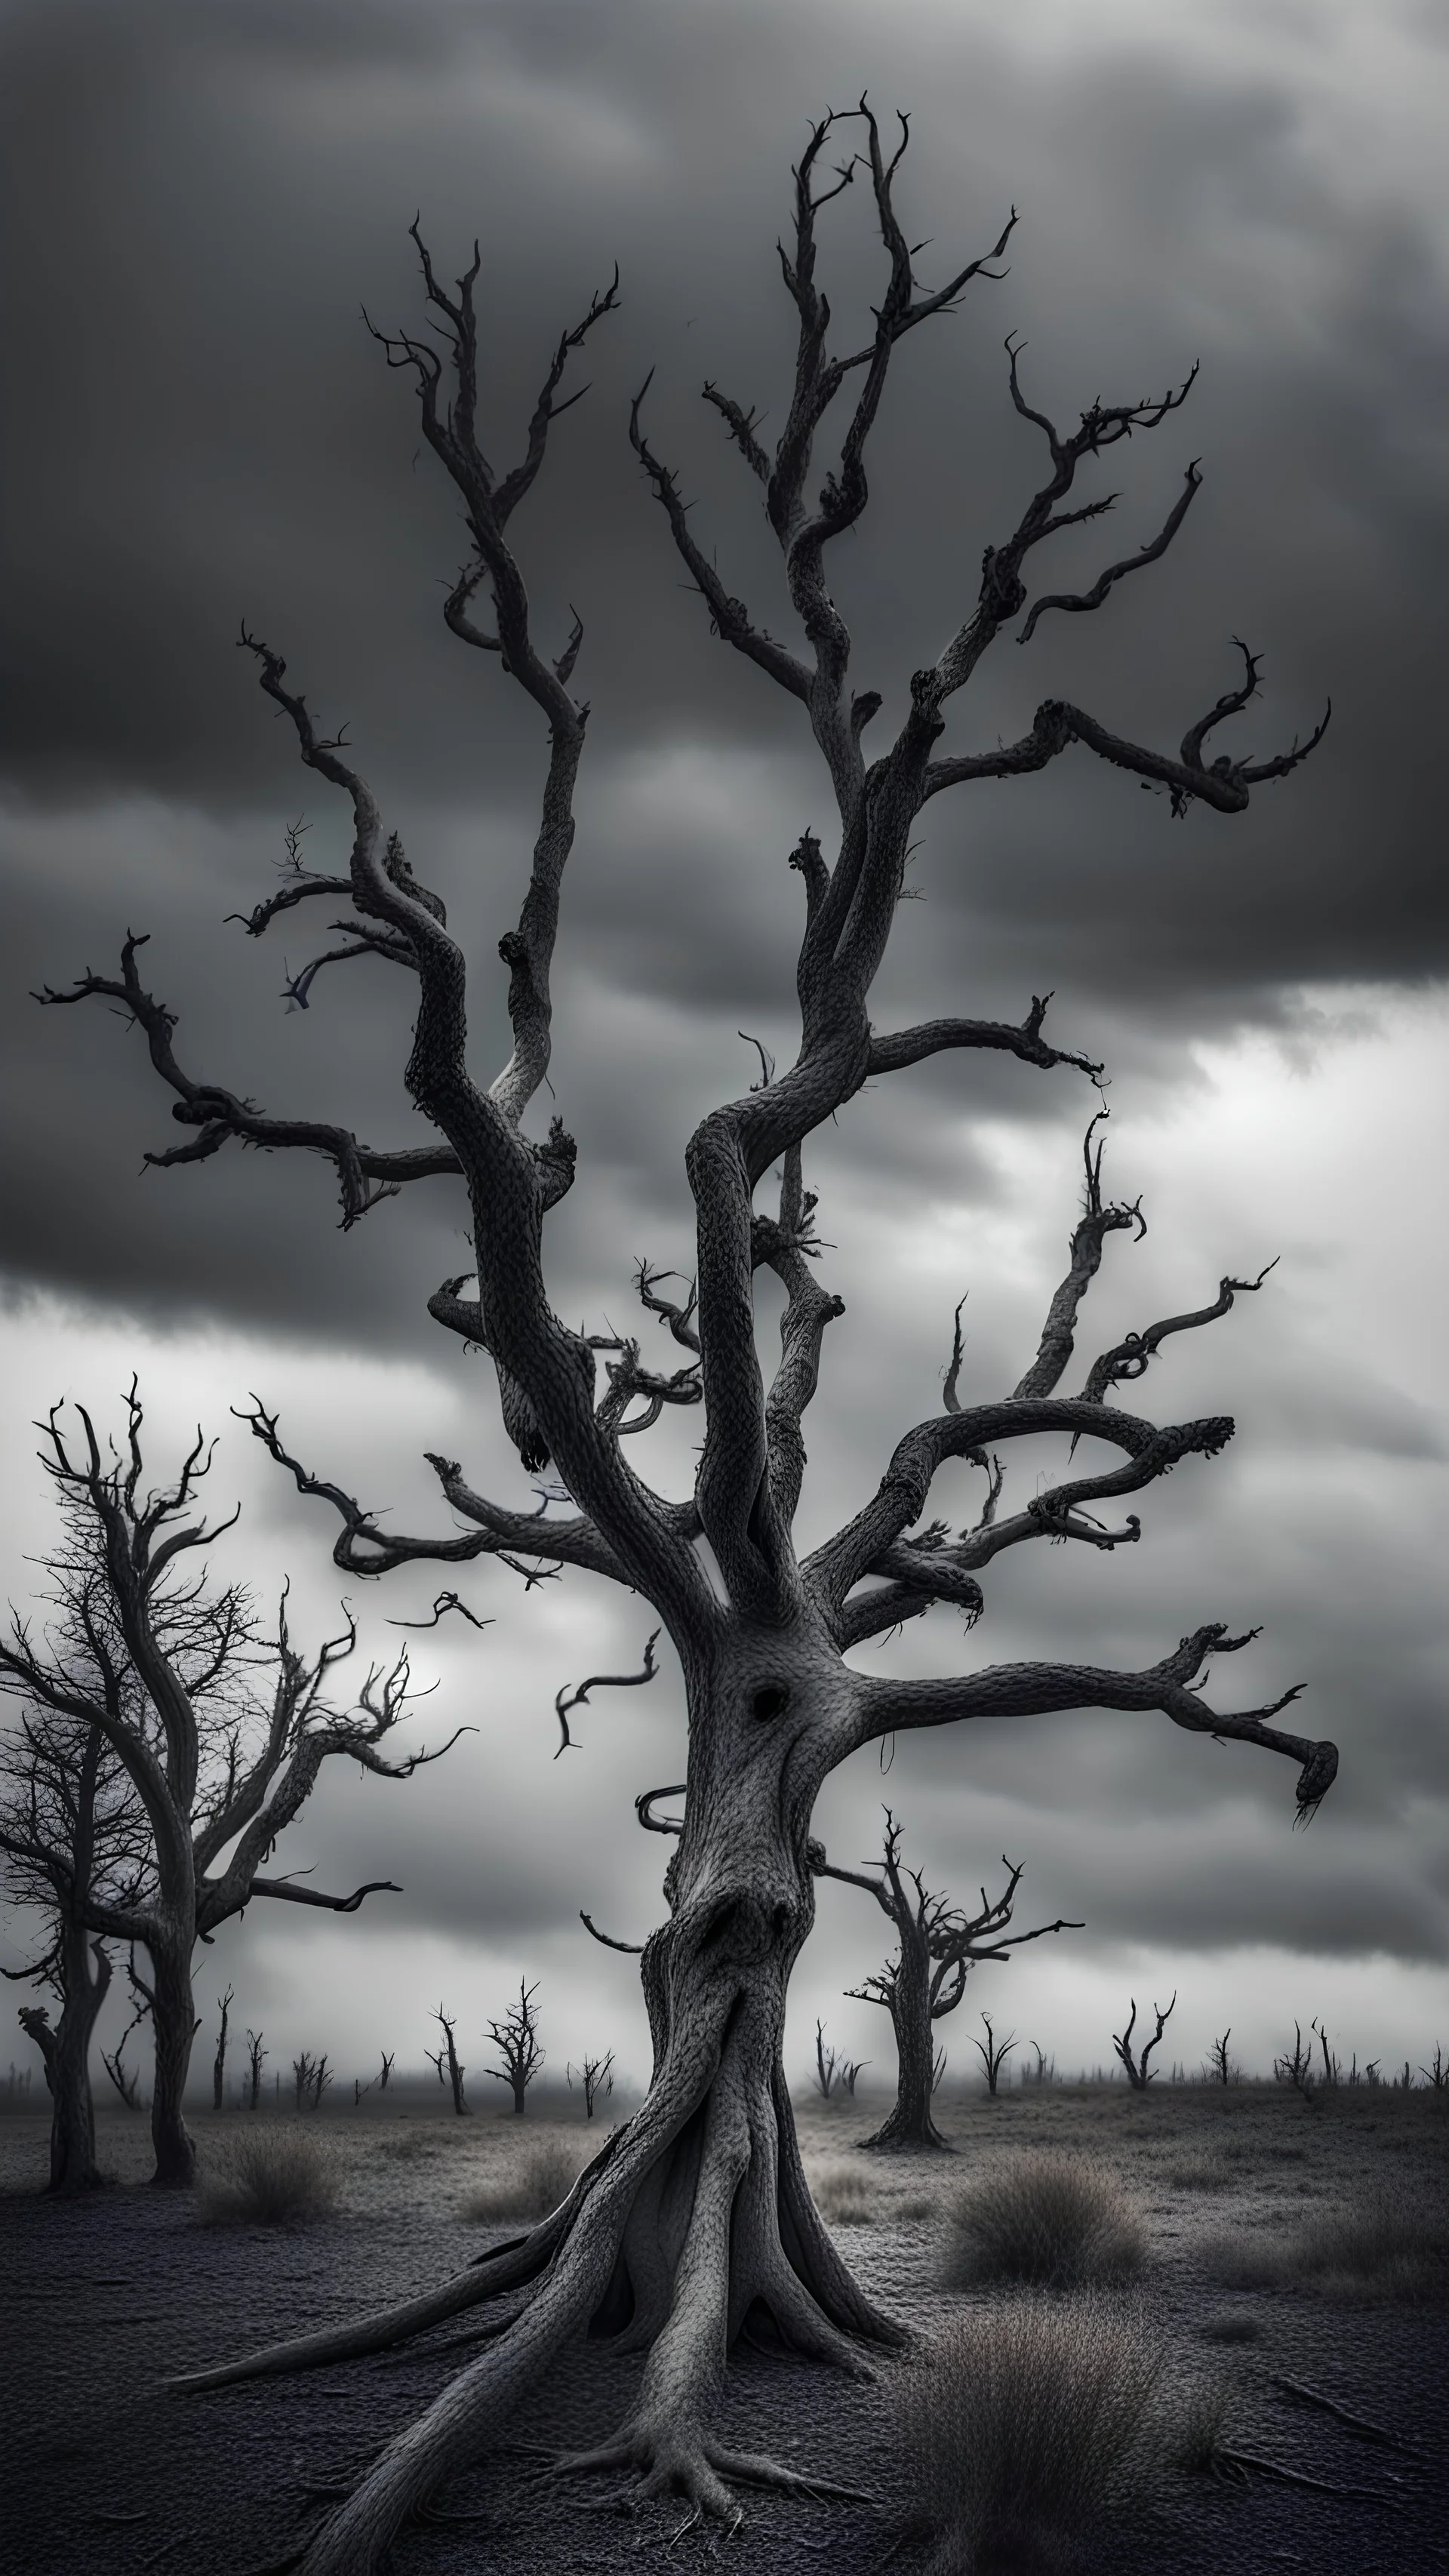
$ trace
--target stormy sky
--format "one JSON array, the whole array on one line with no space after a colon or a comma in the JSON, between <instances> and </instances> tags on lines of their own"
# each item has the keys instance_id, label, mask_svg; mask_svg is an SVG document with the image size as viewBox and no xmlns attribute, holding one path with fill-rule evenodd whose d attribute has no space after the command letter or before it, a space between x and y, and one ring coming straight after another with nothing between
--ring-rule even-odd
<instances>
[{"instance_id":1,"label":"stormy sky","mask_svg":"<svg viewBox=\"0 0 1449 2576\"><path fill-rule=\"evenodd\" d=\"M1219 1617L1262 1638L1214 1684L1219 1706L1306 1684L1303 1726L1341 1742L1341 1780L1309 1834L1291 1834L1290 1770L1156 1721L1082 1716L901 1739L885 1780L873 1752L831 1782L818 1825L835 1859L859 1862L889 1797L929 1883L971 1893L1006 1854L1025 1865L1020 1921L1083 1915L1088 1928L983 1972L947 2033L956 2073L982 2003L1073 2067L1103 2060L1127 1994L1178 1990L1178 2053L1193 2063L1229 2020L1248 2062L1323 2013L1346 2053L1425 2057L1449 2033L1443 1538L1449 1416L1438 1285L1445 1271L1447 893L1435 788L1449 601L1449 52L1429 5L848 0L103 0L11 7L5 17L6 666L3 704L5 1573L18 1601L49 1530L31 1417L79 1397L111 1418L139 1370L159 1465L198 1418L222 1432L218 1503L242 1500L228 1568L273 1589L290 1572L300 1618L335 1617L331 1529L229 1418L255 1388L299 1454L409 1528L446 1528L422 1452L527 1501L484 1364L430 1325L425 1300L461 1267L464 1208L449 1184L338 1229L323 1166L229 1151L195 1170L140 1174L176 1136L143 1047L97 1006L43 1013L26 996L112 966L130 926L189 1067L275 1111L343 1119L375 1144L412 1137L403 979L358 966L289 1013L278 998L309 950L296 916L254 946L225 921L274 885L284 831L329 869L347 845L234 645L245 617L331 722L346 719L358 762L474 955L477 1060L506 1039L496 941L518 911L543 764L541 727L505 678L446 634L439 614L464 549L405 379L388 372L359 309L385 327L417 320L412 215L451 276L478 238L487 444L506 460L558 333L620 268L620 309L515 531L538 633L586 625L578 684L592 700L557 970L554 1082L580 1181L549 1226L550 1284L563 1314L597 1329L627 1320L636 1257L691 1262L683 1146L694 1120L753 1066L741 1030L787 1057L799 884L784 860L802 828L829 820L800 710L711 637L624 434L630 395L653 367L649 426L679 470L702 538L761 622L790 630L757 490L698 396L712 378L778 428L788 390L792 316L773 251L809 119L868 90L913 115L899 200L932 285L1019 221L1005 278L899 352L871 453L872 507L831 569L885 742L912 671L974 601L981 552L1044 478L1039 434L1012 414L1002 343L1024 342L1028 397L1067 424L1094 398L1157 393L1201 365L1189 403L1119 449L1082 496L1119 491L1107 523L1059 540L1037 588L1077 588L1153 534L1199 457L1204 486L1167 560L1022 649L1006 634L955 708L948 747L982 747L1024 731L1049 695L1086 705L1105 725L1165 750L1230 685L1239 635L1264 657L1262 694L1232 737L1261 756L1306 732L1333 701L1322 748L1240 818L1168 801L1076 750L1032 780L958 790L924 815L878 1024L944 1012L1014 1017L1053 989L1052 1031L1112 1072L1109 1186L1144 1197L1144 1243L1110 1245L1078 1342L1083 1363L1124 1331L1205 1301L1225 1269L1270 1281L1224 1322L1168 1347L1140 1408L1163 1420L1231 1410L1237 1439L1152 1491L1138 1547L1021 1549L989 1578L986 1618L964 1641L950 1612L857 1660L904 1673L1022 1656L1154 1662L1189 1627ZM418 1640L419 1677L438 1684L414 1737L477 1731L407 1786L335 1780L313 1801L283 1857L325 1885L390 1875L405 1885L359 1919L256 1908L207 1955L279 2047L420 2062L427 2014L441 1998L474 2035L521 1972L541 1981L550 2064L613 2044L625 2071L648 2071L632 1964L592 1945L578 1908L639 1940L658 1917L662 1845L639 1834L631 1801L681 1767L680 1687L600 1699L555 1761L559 1684L637 1659L645 1609L584 1577L529 1592L478 1568L460 1589L491 1627ZM969 1290L963 1394L1008 1388L1032 1350L1061 1270L1092 1100L1080 1077L946 1057L876 1088L814 1145L806 1176L820 1193L825 1278L846 1300L810 1420L803 1532L822 1536L872 1489L898 1433L937 1406L956 1300ZM879 1961L873 1908L840 1888L823 1895L791 2004L797 2072L816 2017L884 2074L884 2018L840 1992ZM881 285L864 190L848 190L821 230L841 342L857 343ZM356 1602L371 1651L433 1598L424 1568ZM685 1489L690 1419L641 1444L669 1490ZM1029 1494L1059 1463L1024 1443L1011 1475ZM941 1480L937 1503L974 1516L965 1469Z\"/></svg>"}]
</instances>

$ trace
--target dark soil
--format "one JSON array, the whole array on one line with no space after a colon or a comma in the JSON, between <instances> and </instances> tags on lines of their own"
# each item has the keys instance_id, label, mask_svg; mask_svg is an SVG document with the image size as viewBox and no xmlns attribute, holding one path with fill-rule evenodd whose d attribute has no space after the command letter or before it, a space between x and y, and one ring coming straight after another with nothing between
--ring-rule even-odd
<instances>
[{"instance_id":1,"label":"dark soil","mask_svg":"<svg viewBox=\"0 0 1449 2576\"><path fill-rule=\"evenodd\" d=\"M162 2390L164 2377L431 2286L488 2239L459 2216L470 2191L521 2148L518 2129L501 2119L351 2118L343 2111L319 2123L342 2164L342 2210L302 2230L201 2226L190 2196L147 2191L144 2122L103 2116L101 2155L117 2186L75 2206L44 2201L44 2120L0 2121L4 2304L0 2566L25 2576L243 2576L291 2554L336 2487L459 2366L460 2322L392 2355L185 2400ZM1244 2293L1215 2288L1203 2254L1214 2236L1263 2230L1285 2237L1304 2213L1404 2192L1442 2210L1449 2181L1449 2122L1443 2097L1343 2090L1313 2109L1277 2087L1159 2087L1142 2102L1118 2088L1033 2087L941 2115L958 2152L951 2157L864 2157L852 2144L871 2125L869 2104L801 2111L807 2163L849 2259L879 2302L922 2331L981 2294L940 2289L944 2205L985 2161L1030 2145L1088 2148L1113 2167L1143 2207L1153 2251L1141 2295L1181 2372L1230 2384L1229 2443L1368 2501L1250 2475L1239 2485L1166 2473L1160 2503L1083 2551L1082 2576L1204 2576L1301 2566L1317 2576L1412 2576L1449 2566L1449 2315L1431 2265L1417 2305L1350 2301L1306 2287ZM437 2519L411 2531L395 2553L399 2576L537 2576L681 2565L720 2546L695 2529L670 2550L684 2507L633 2508L614 2477L556 2487L542 2477L550 2449L597 2439L624 2413L640 2367L587 2344L567 2354L517 2420L510 2445L436 2498ZM746 2576L875 2576L885 2561L910 2576L923 2551L900 2536L910 2513L878 2388L788 2359L747 2351L731 2370L724 2437L872 2494L879 2508L750 2499L728 2562ZM1376 2444L1276 2385L1287 2375L1397 2434L1418 2450ZM197 2120L203 2159L243 2115Z\"/></svg>"}]
</instances>

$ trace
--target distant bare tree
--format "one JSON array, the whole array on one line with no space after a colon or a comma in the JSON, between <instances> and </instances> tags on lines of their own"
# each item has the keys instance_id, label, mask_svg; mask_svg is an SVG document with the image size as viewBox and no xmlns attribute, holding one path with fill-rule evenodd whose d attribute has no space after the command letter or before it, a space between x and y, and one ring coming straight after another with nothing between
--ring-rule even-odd
<instances>
[{"instance_id":1,"label":"distant bare tree","mask_svg":"<svg viewBox=\"0 0 1449 2576\"><path fill-rule=\"evenodd\" d=\"M263 2033L248 2030L246 2036L248 2054L247 2103L250 2110L255 2112L259 2106L262 2067L268 2053L263 2044Z\"/></svg>"},{"instance_id":2,"label":"distant bare tree","mask_svg":"<svg viewBox=\"0 0 1449 2576\"><path fill-rule=\"evenodd\" d=\"M1013 741L945 742L964 693L1001 637L1102 610L1169 548L1201 482L1195 461L1159 530L1078 593L1028 593L1040 546L1111 506L1078 490L1102 458L1176 417L1189 387L1122 404L1094 400L1064 429L1030 400L1013 340L1006 393L1043 463L951 614L946 641L913 672L888 672L893 718L878 753L864 747L884 694L860 681L830 570L867 509L869 440L902 346L998 271L991 251L923 285L898 207L903 165L867 104L819 119L800 154L781 271L797 338L767 449L757 407L705 386L779 546L785 641L749 613L645 428L643 387L631 410L633 453L712 630L806 725L825 766L832 846L806 831L789 856L801 889L798 1050L785 1068L707 1109L686 1150L696 1218L692 1281L671 1298L658 1267L636 1274L642 1300L684 1355L673 1374L647 1369L628 1336L571 1326L548 1283L549 1220L574 1182L577 1150L561 1119L530 1133L552 1061L552 968L589 708L572 689L582 625L552 650L540 635L514 538L564 411L570 361L619 301L612 284L556 342L512 468L496 470L481 404L513 364L478 325L479 256L449 285L419 242L427 325L378 339L418 392L421 434L462 506L469 550L444 605L449 628L546 740L541 810L518 923L503 933L511 1050L491 1081L476 1060L486 1004L460 923L478 917L471 886L454 922L385 819L356 755L314 715L279 651L248 633L261 689L350 817L350 857L336 876L297 867L245 919L251 936L321 899L345 924L286 983L292 1000L311 1004L325 975L401 974L412 999L403 1089L427 1129L413 1143L372 1147L350 1126L273 1113L181 1060L176 1013L143 986L133 937L113 975L87 974L54 1002L117 1001L138 1028L187 1136L158 1160L187 1166L242 1147L301 1152L331 1165L348 1228L418 1182L452 1184L472 1268L439 1284L428 1304L437 1326L488 1356L507 1439L530 1473L551 1461L569 1504L528 1513L481 1493L456 1460L433 1461L459 1525L414 1537L293 1457L259 1405L257 1435L339 1525L334 1557L359 1574L490 1557L588 1572L650 1602L678 1654L690 1730L684 1828L667 1882L667 1914L640 1963L656 2059L646 2100L563 2207L467 2280L478 2299L518 2298L499 2334L374 2461L305 2552L305 2576L371 2576L438 2479L485 2449L555 2353L583 2333L623 2260L643 2293L630 2332L650 2361L617 2439L585 2459L684 2493L693 2512L733 2517L732 2485L765 2474L715 2427L732 2325L761 2305L786 2342L849 2367L901 2334L853 2282L806 2186L782 2066L788 1981L813 1919L810 1815L835 1768L906 1729L1113 1709L1292 1760L1300 1816L1311 1816L1336 1774L1334 1748L1279 1730L1274 1705L1222 1712L1198 1686L1211 1659L1245 1642L1209 1621L1132 1672L1056 1658L971 1665L929 1678L859 1670L851 1651L942 1602L979 1617L982 1573L1006 1551L1063 1542L1105 1550L1133 1543L1138 1524L1099 1516L1232 1436L1226 1416L1162 1427L1112 1401L1174 1332L1227 1313L1236 1292L1121 1341L1064 1394L1080 1309L1109 1235L1135 1219L1101 1198L1099 1165L1036 1350L1015 1384L937 1406L904 1432L858 1507L808 1556L796 1544L809 1410L838 1296L823 1286L802 1150L862 1093L933 1059L995 1051L1041 1071L1095 1068L1045 1040L1042 996L1013 1024L949 1014L889 1028L871 1007L926 807L1085 756L1144 783L1173 815L1234 817L1305 758L1322 731L1270 758L1206 747L1257 693L1256 656L1168 751L1137 743L1055 694ZM919 1534L939 1471L1049 1436L1104 1445L1114 1462L1040 1489L961 1535ZM859 343L839 342L817 272L822 211L861 177L883 275ZM648 1422L684 1403L702 1407L694 1490L678 1499L635 1465ZM756 1282L768 1271L783 1289L780 1361L767 1380L759 1350ZM423 2301L333 2336L339 2355L414 2331ZM969 464L936 508L931 543L951 560L973 479ZM633 580L607 603L616 660L641 612ZM393 1024L368 1006L364 1040L379 1063ZM767 2471L778 2486L818 2492L803 2467Z\"/></svg>"},{"instance_id":3,"label":"distant bare tree","mask_svg":"<svg viewBox=\"0 0 1449 2576\"><path fill-rule=\"evenodd\" d=\"M836 2087L839 2063L837 2052L825 2046L823 2022L817 2017L815 2052L815 2087L824 2100L831 2099Z\"/></svg>"},{"instance_id":4,"label":"distant bare tree","mask_svg":"<svg viewBox=\"0 0 1449 2576\"><path fill-rule=\"evenodd\" d=\"M612 2092L612 2066L614 2062L614 2053L611 2049L605 2056L582 2059L580 2080L584 2095L586 2120L593 2119L597 2096L603 2091ZM572 2090L572 2066L566 2068L566 2080Z\"/></svg>"},{"instance_id":5,"label":"distant bare tree","mask_svg":"<svg viewBox=\"0 0 1449 2576\"><path fill-rule=\"evenodd\" d=\"M1132 1998L1130 2017L1124 2033L1113 2036L1113 2047L1133 2090L1146 2090L1155 2076L1148 2063L1152 2051L1161 2040L1166 2024L1174 2009L1177 1998L1175 1994L1165 2011L1153 2004L1156 2026L1151 2038L1141 2044L1139 2053L1134 2055L1132 2040L1137 2008Z\"/></svg>"},{"instance_id":6,"label":"distant bare tree","mask_svg":"<svg viewBox=\"0 0 1449 2576\"><path fill-rule=\"evenodd\" d=\"M316 2062L305 2049L292 2063L292 2073L294 2088L294 2107L299 2113L303 2110L310 2097Z\"/></svg>"},{"instance_id":7,"label":"distant bare tree","mask_svg":"<svg viewBox=\"0 0 1449 2576\"><path fill-rule=\"evenodd\" d=\"M927 1892L919 1873L900 1866L902 1828L887 1807L883 1860L871 1875L836 1867L816 1844L815 1873L844 1881L870 1893L895 1927L898 1955L851 1994L888 2010L897 2044L897 2100L884 2126L861 2144L882 2149L944 2149L947 2143L934 2124L930 2103L939 2078L935 2071L935 2023L959 2007L973 1965L1007 1960L1013 1947L1078 1925L1059 1920L1026 1933L1006 1935L1022 1870L1003 1860L1009 1883L1000 1897L991 1902L982 1888L980 1912L970 1917L943 1896Z\"/></svg>"},{"instance_id":8,"label":"distant bare tree","mask_svg":"<svg viewBox=\"0 0 1449 2576\"><path fill-rule=\"evenodd\" d=\"M1228 2087L1235 2079L1239 2070L1230 2058L1228 2045L1231 2033L1230 2028L1212 2041L1206 2068L1210 2080Z\"/></svg>"},{"instance_id":9,"label":"distant bare tree","mask_svg":"<svg viewBox=\"0 0 1449 2576\"><path fill-rule=\"evenodd\" d=\"M189 1515L212 1456L200 1432L176 1479L155 1492L143 1489L142 1405L132 1381L124 1446L106 1455L83 1407L79 1452L56 1408L47 1419L42 1461L60 1496L62 1539L46 1558L51 1616L42 1644L17 1613L0 1648L0 1688L69 1730L78 1772L89 1730L98 1731L144 1817L150 1842L146 1870L125 1888L91 1889L75 1900L86 1932L145 1947L151 1974L132 1973L148 2005L156 2050L151 2119L158 2185L186 2185L196 2162L181 2107L196 2026L190 1968L195 1945L258 1896L347 1913L393 1882L373 1882L341 1898L260 1875L263 1863L312 1790L325 1759L338 1754L385 1778L404 1778L434 1754L390 1762L377 1749L410 1709L406 1652L386 1672L370 1669L350 1715L329 1706L328 1684L357 1646L353 1620L308 1659L291 1642L285 1599L267 1638L242 1587L182 1576L182 1562L222 1534ZM2 1740L13 1778L24 1776L25 1724Z\"/></svg>"},{"instance_id":10,"label":"distant bare tree","mask_svg":"<svg viewBox=\"0 0 1449 2576\"><path fill-rule=\"evenodd\" d=\"M448 2018L440 2004L434 2015L444 2034L443 2046L436 2052L424 2051L438 2073L440 2085L446 2081L450 2084L455 2115L467 2115L469 2108L464 2093L464 2067L459 2061L455 2044L455 2021ZM445 2080L444 2070L445 2062L447 2071Z\"/></svg>"},{"instance_id":11,"label":"distant bare tree","mask_svg":"<svg viewBox=\"0 0 1449 2576\"><path fill-rule=\"evenodd\" d=\"M537 2037L536 1983L531 1988L521 1979L518 2002L510 2006L502 2019L487 2024L487 2033L504 2061L502 2067L485 2070L493 2079L505 2082L512 2089L514 2112L520 2116L526 2112L526 2093L544 2063L545 2053Z\"/></svg>"},{"instance_id":12,"label":"distant bare tree","mask_svg":"<svg viewBox=\"0 0 1449 2576\"><path fill-rule=\"evenodd\" d=\"M102 1941L94 1936L91 1911L98 1904L123 1905L133 1901L142 1876L145 1847L143 1821L126 1775L98 1726L46 1708L23 1715L5 1744L5 1787L0 1799L0 1852L6 1895L23 1910L42 1914L44 1929L42 1953L22 1969L3 1972L11 1982L39 1982L60 2000L56 2025L42 2004L20 2007L20 2024L39 2049L51 2102L49 2192L69 2195L98 2187L103 2179L96 2164L89 2052L94 2028L111 1983L113 1966Z\"/></svg>"},{"instance_id":13,"label":"distant bare tree","mask_svg":"<svg viewBox=\"0 0 1449 2576\"><path fill-rule=\"evenodd\" d=\"M333 2076L328 2067L327 2054L323 2053L313 2064L308 2091L313 2112L320 2110L325 2091L333 2084Z\"/></svg>"},{"instance_id":14,"label":"distant bare tree","mask_svg":"<svg viewBox=\"0 0 1449 2576\"><path fill-rule=\"evenodd\" d=\"M1314 2086L1313 2063L1313 2024L1308 2039L1304 2039L1300 2026L1295 2020L1295 2037L1291 2052L1286 2052L1274 2060L1274 2075L1277 2080L1288 2083L1301 2092L1310 2092Z\"/></svg>"},{"instance_id":15,"label":"distant bare tree","mask_svg":"<svg viewBox=\"0 0 1449 2576\"><path fill-rule=\"evenodd\" d=\"M218 1998L220 2020L218 2040L213 2065L213 2109L219 2112L224 2108L224 2076L230 2003L234 2000L234 1989L228 1984L225 1995Z\"/></svg>"},{"instance_id":16,"label":"distant bare tree","mask_svg":"<svg viewBox=\"0 0 1449 2576\"><path fill-rule=\"evenodd\" d=\"M972 2043L981 2056L989 2094L994 2099L998 2094L1000 2077L1007 2058L1017 2044L1014 2033L1000 2040L996 2037L990 2016L984 2011L980 2015L986 2034L984 2041L973 2036Z\"/></svg>"},{"instance_id":17,"label":"distant bare tree","mask_svg":"<svg viewBox=\"0 0 1449 2576\"><path fill-rule=\"evenodd\" d=\"M381 2069L379 2081L379 2090L387 2091L396 2053L381 2052Z\"/></svg>"}]
</instances>

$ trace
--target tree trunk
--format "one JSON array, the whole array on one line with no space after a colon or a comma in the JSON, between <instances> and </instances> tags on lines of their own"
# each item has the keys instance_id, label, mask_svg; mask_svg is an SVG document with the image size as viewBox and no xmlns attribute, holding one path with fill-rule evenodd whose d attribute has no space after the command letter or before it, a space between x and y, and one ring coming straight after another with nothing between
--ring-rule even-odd
<instances>
[{"instance_id":1,"label":"tree trunk","mask_svg":"<svg viewBox=\"0 0 1449 2576\"><path fill-rule=\"evenodd\" d=\"M921 1927L909 1919L896 1921L900 1945L899 1966L888 2004L898 2052L897 2100L885 2123L861 2145L880 2150L915 2151L949 2151L948 2142L934 2124L932 2105L934 2078L934 2026L930 2006L931 1959Z\"/></svg>"},{"instance_id":2,"label":"tree trunk","mask_svg":"<svg viewBox=\"0 0 1449 2576\"><path fill-rule=\"evenodd\" d=\"M159 2188L184 2188L194 2183L196 2170L195 2145L185 2125L183 2104L194 2034L198 2025L194 2010L189 1955L153 1949L151 1999L154 2045L154 2073L151 2125L155 2162L152 2184Z\"/></svg>"},{"instance_id":3,"label":"tree trunk","mask_svg":"<svg viewBox=\"0 0 1449 2576\"><path fill-rule=\"evenodd\" d=\"M89 2076L89 2050L93 2031L112 1976L110 1960L99 1942L94 1943L95 1975L89 1973L86 1938L82 1931L74 1941L66 1936L66 1989L59 2021L52 2031L47 2013L37 2007L22 2008L20 2021L42 2051L46 2083L52 2099L48 2192L58 2195L72 2195L102 2187L105 2181L95 2161L94 2109Z\"/></svg>"},{"instance_id":4,"label":"tree trunk","mask_svg":"<svg viewBox=\"0 0 1449 2576\"><path fill-rule=\"evenodd\" d=\"M609 2139L560 2209L525 2236L477 2259L430 2297L183 2382L206 2387L378 2349L503 2293L525 2293L517 2317L381 2457L307 2550L304 2576L365 2576L382 2565L392 2538L442 2478L476 2458L564 2342L590 2332L648 2356L633 2415L603 2449L563 2466L638 2469L649 2493L679 2492L704 2510L732 2513L729 2480L809 2490L799 2472L727 2449L713 2421L729 2345L743 2333L869 2377L865 2346L900 2345L908 2338L858 2290L814 2207L802 2167L782 2060L787 1980L814 1918L814 1878L806 1853L811 1807L835 1753L830 1722L852 1684L834 1652L808 1633L728 1635L704 1670L685 1668L695 1725L685 1829L665 1876L670 1918L647 1944L640 1967L654 2046L654 2072L643 2107ZM784 1704L753 1711L784 1680Z\"/></svg>"}]
</instances>

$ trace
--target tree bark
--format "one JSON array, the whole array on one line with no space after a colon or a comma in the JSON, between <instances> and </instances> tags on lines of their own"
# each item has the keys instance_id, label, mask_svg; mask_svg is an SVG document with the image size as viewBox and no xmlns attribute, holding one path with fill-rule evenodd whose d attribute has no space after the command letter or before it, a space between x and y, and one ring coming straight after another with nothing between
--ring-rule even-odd
<instances>
[{"instance_id":1,"label":"tree bark","mask_svg":"<svg viewBox=\"0 0 1449 2576\"><path fill-rule=\"evenodd\" d=\"M89 2046L111 1979L111 1963L99 1941L94 1944L95 1975L90 1975L84 1931L70 1926L66 1932L65 1991L59 2022L52 2030L47 2012L35 2006L21 2009L20 2022L41 2050L47 2087L52 2099L48 2192L57 2195L73 2195L102 2187L106 2179L95 2162L94 2110L89 2071Z\"/></svg>"},{"instance_id":2,"label":"tree bark","mask_svg":"<svg viewBox=\"0 0 1449 2576\"><path fill-rule=\"evenodd\" d=\"M904 2150L949 2150L948 2142L933 2122L932 2105L934 2085L935 2043L930 1994L932 1962L923 1927L908 1916L897 1921L900 1959L888 2003L898 2056L897 2099L887 2119L862 2145L870 2148Z\"/></svg>"},{"instance_id":3,"label":"tree bark","mask_svg":"<svg viewBox=\"0 0 1449 2576\"><path fill-rule=\"evenodd\" d=\"M154 2069L151 2126L155 2163L152 2184L159 2189L186 2188L195 2182L196 2169L195 2145L184 2121L184 2098L194 2035L197 2028L188 1953L180 1947L174 1952L159 1948L152 1953L152 1979L149 1991L154 2044Z\"/></svg>"}]
</instances>

